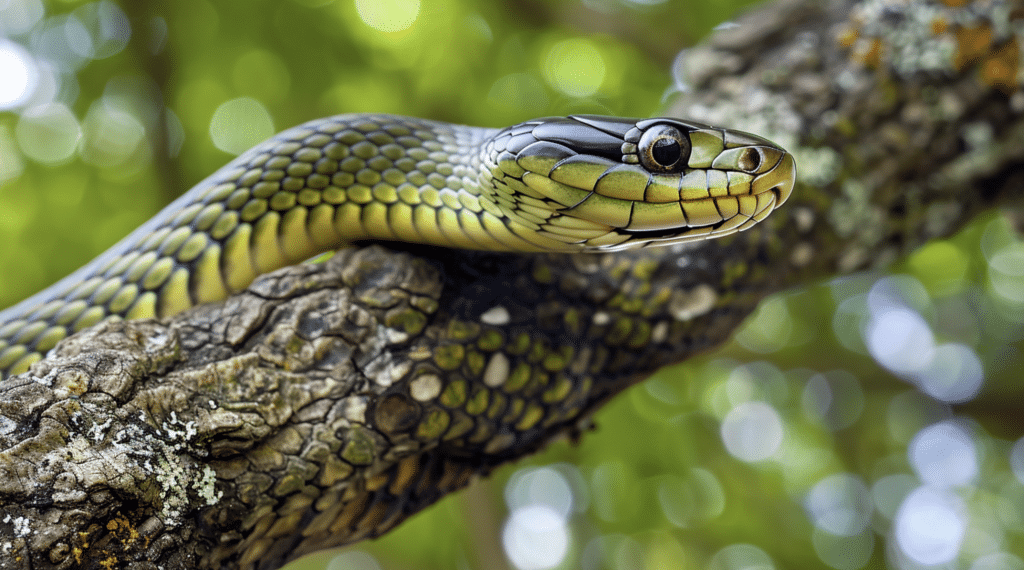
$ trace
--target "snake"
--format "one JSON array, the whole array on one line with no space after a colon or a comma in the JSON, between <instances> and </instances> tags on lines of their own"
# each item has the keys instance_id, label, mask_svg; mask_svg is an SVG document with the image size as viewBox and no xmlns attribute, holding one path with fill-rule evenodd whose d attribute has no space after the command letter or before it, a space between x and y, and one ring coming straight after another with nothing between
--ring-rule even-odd
<instances>
[{"instance_id":1,"label":"snake","mask_svg":"<svg viewBox=\"0 0 1024 570\"><path fill-rule=\"evenodd\" d=\"M380 114L347 114L314 120L280 133L245 152L203 180L104 253L55 284L0 313L0 379L26 371L66 336L106 320L166 317L244 290L257 276L339 248L368 241L400 242L495 252L608 252L723 237L752 227L785 202L793 190L796 172L794 157L778 145L756 135L671 117L641 119L586 115L542 118L499 129Z\"/></svg>"}]
</instances>

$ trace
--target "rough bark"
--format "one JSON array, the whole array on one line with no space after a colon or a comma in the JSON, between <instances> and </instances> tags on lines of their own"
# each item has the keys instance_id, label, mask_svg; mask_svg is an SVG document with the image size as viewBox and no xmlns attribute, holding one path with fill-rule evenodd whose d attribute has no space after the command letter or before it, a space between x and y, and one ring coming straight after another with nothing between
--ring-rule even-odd
<instances>
[{"instance_id":1,"label":"rough bark","mask_svg":"<svg viewBox=\"0 0 1024 570\"><path fill-rule=\"evenodd\" d=\"M673 109L681 115L751 130L775 139L796 153L802 179L789 204L753 230L722 240L633 253L598 255L505 255L375 246L342 251L326 263L297 266L263 277L242 295L165 320L105 324L68 339L29 372L0 386L0 568L273 568L308 552L381 534L470 479L566 435L578 438L592 410L657 369L722 343L763 296L858 269L883 267L930 238L950 235L981 211L1000 206L1019 208L1024 184L1024 99L1020 58L1024 19L1021 3L976 2L963 9L921 2L878 8L879 3L788 1L765 7L683 55L680 70L690 89Z\"/></svg>"}]
</instances>

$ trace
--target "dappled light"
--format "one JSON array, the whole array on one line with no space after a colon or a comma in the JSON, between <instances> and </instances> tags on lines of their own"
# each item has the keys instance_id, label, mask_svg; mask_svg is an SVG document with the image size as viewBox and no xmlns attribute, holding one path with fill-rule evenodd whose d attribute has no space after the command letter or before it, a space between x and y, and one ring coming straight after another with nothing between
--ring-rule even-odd
<instances>
[{"instance_id":1,"label":"dappled light","mask_svg":"<svg viewBox=\"0 0 1024 570\"><path fill-rule=\"evenodd\" d=\"M548 505L537 504L513 509L507 522L502 536L506 554L511 562L521 570L541 570L558 566L566 555L569 544L569 536L565 519L556 511Z\"/></svg>"},{"instance_id":2,"label":"dappled light","mask_svg":"<svg viewBox=\"0 0 1024 570\"><path fill-rule=\"evenodd\" d=\"M930 566L949 563L956 558L960 551L967 528L967 521L964 515L962 502L953 494L946 491L925 487L918 487L906 498L897 513L894 528L896 541L901 555L909 558L909 562Z\"/></svg>"},{"instance_id":3,"label":"dappled light","mask_svg":"<svg viewBox=\"0 0 1024 570\"><path fill-rule=\"evenodd\" d=\"M217 148L233 155L237 155L273 135L275 131L273 120L265 106L257 100L249 97L243 97L226 101L216 108L210 124L210 137Z\"/></svg>"},{"instance_id":4,"label":"dappled light","mask_svg":"<svg viewBox=\"0 0 1024 570\"><path fill-rule=\"evenodd\" d=\"M852 474L842 473L828 476L819 481L810 491L805 500L806 509L816 527L836 536L856 536L864 532L870 523L873 510L869 491L860 477Z\"/></svg>"},{"instance_id":5,"label":"dappled light","mask_svg":"<svg viewBox=\"0 0 1024 570\"><path fill-rule=\"evenodd\" d=\"M39 80L39 71L32 56L23 48L19 45L9 41L1 41L0 46L0 76L3 80L0 84L0 109L8 109L15 108L26 102L33 92Z\"/></svg>"},{"instance_id":6,"label":"dappled light","mask_svg":"<svg viewBox=\"0 0 1024 570\"><path fill-rule=\"evenodd\" d=\"M578 97L594 96L605 80L606 68L604 60L597 46L590 41L578 39L561 40L550 47L544 61L544 76L550 84L567 95Z\"/></svg>"},{"instance_id":7,"label":"dappled light","mask_svg":"<svg viewBox=\"0 0 1024 570\"><path fill-rule=\"evenodd\" d=\"M30 159L48 165L60 165L68 162L76 153L81 136L81 129L78 120L69 108L61 103L51 103L44 105L35 106L23 112L16 126L16 133L21 151Z\"/></svg>"},{"instance_id":8,"label":"dappled light","mask_svg":"<svg viewBox=\"0 0 1024 570\"><path fill-rule=\"evenodd\" d=\"M735 457L744 461L753 462L765 460L773 456L781 444L784 434L781 420L777 412L770 405L760 402L746 402L731 410L721 423L722 438L727 450Z\"/></svg>"},{"instance_id":9,"label":"dappled light","mask_svg":"<svg viewBox=\"0 0 1024 570\"><path fill-rule=\"evenodd\" d=\"M356 0L356 7L361 20L370 27L382 32L392 33L404 31L411 27L416 21L420 8L420 0Z\"/></svg>"}]
</instances>

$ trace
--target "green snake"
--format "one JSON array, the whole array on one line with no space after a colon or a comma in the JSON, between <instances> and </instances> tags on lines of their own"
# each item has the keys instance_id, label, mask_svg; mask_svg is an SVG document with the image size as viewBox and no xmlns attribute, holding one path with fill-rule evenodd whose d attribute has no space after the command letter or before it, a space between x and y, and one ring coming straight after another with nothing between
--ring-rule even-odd
<instances>
[{"instance_id":1,"label":"green snake","mask_svg":"<svg viewBox=\"0 0 1024 570\"><path fill-rule=\"evenodd\" d=\"M362 240L386 240L481 250L517 252L609 251L719 237L752 227L789 198L796 173L793 156L769 141L753 135L673 118L633 119L582 115L537 119L499 130L387 115L350 114L315 120L283 132L244 153L193 188L96 259L49 288L0 313L0 377L23 372L67 335L110 318L165 317L199 304L220 300L245 288L259 275Z\"/></svg>"}]
</instances>

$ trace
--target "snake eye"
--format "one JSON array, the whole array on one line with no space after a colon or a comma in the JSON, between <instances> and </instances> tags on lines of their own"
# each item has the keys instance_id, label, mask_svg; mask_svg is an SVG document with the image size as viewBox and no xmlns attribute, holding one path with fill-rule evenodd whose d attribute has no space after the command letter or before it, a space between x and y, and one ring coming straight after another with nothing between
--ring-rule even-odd
<instances>
[{"instance_id":1,"label":"snake eye","mask_svg":"<svg viewBox=\"0 0 1024 570\"><path fill-rule=\"evenodd\" d=\"M690 152L690 141L678 128L664 124L651 126L641 137L638 146L638 152L640 163L649 170L655 172L678 172L686 165Z\"/></svg>"}]
</instances>

